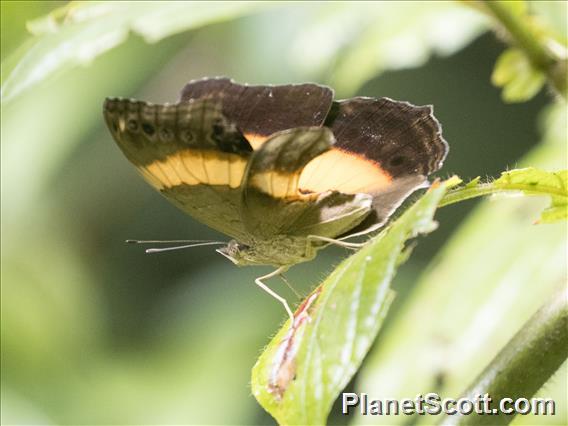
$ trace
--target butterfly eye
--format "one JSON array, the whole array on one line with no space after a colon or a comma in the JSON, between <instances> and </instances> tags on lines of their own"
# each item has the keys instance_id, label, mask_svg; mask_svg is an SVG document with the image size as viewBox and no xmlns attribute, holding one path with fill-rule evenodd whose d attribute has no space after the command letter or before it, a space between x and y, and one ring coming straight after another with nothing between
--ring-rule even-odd
<instances>
[{"instance_id":1,"label":"butterfly eye","mask_svg":"<svg viewBox=\"0 0 568 426\"><path fill-rule=\"evenodd\" d=\"M401 156L397 156L393 158L389 161L390 165L396 167L402 165L405 161L405 157Z\"/></svg>"},{"instance_id":2,"label":"butterfly eye","mask_svg":"<svg viewBox=\"0 0 568 426\"><path fill-rule=\"evenodd\" d=\"M138 124L136 120L130 119L129 121L128 119L127 126L129 131L133 132L137 131L138 127Z\"/></svg>"},{"instance_id":3,"label":"butterfly eye","mask_svg":"<svg viewBox=\"0 0 568 426\"><path fill-rule=\"evenodd\" d=\"M155 130L153 126L151 124L147 123L143 123L142 125L142 129L148 136L152 136L155 132Z\"/></svg>"}]
</instances>

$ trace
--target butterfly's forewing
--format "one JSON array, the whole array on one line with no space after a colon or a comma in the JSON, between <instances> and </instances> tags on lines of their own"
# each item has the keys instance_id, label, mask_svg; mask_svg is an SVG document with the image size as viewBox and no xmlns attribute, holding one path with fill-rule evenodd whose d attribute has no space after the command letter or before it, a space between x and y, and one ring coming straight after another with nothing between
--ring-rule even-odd
<instances>
[{"instance_id":1,"label":"butterfly's forewing","mask_svg":"<svg viewBox=\"0 0 568 426\"><path fill-rule=\"evenodd\" d=\"M156 105L125 99L106 99L104 107L105 120L115 140L125 155L136 167L147 181L178 207L205 224L246 243L248 235L240 219L241 185L248 161L253 150L240 131L222 115L220 103L212 98L170 105Z\"/></svg>"},{"instance_id":2,"label":"butterfly's forewing","mask_svg":"<svg viewBox=\"0 0 568 426\"><path fill-rule=\"evenodd\" d=\"M371 197L363 194L342 194L337 192L323 191L319 193L307 193L300 191L299 184L300 175L305 165L318 156L328 151L334 142L333 133L326 127L302 127L279 132L271 136L252 156L244 185L243 218L247 227L259 237L267 239L275 235L306 236L312 234L329 237L333 237L355 226L369 213L371 206Z\"/></svg>"},{"instance_id":3,"label":"butterfly's forewing","mask_svg":"<svg viewBox=\"0 0 568 426\"><path fill-rule=\"evenodd\" d=\"M417 107L405 102L399 102L388 99L355 98L334 103L325 124L333 131L336 141L332 149L311 161L302 172L300 179L301 190L318 192L331 189L349 194L356 193L372 194L374 211L361 226L383 223L400 203L413 191L427 184L427 176L440 168L448 150L447 145L442 137L439 122L433 117L431 107Z\"/></svg>"},{"instance_id":4,"label":"butterfly's forewing","mask_svg":"<svg viewBox=\"0 0 568 426\"><path fill-rule=\"evenodd\" d=\"M276 132L292 128L322 125L332 104L333 92L329 87L309 83L272 86L259 86L238 84L227 78L209 78L190 82L183 89L181 95L182 103L191 99L213 98L221 101L224 115L242 131L255 150L270 136Z\"/></svg>"}]
</instances>

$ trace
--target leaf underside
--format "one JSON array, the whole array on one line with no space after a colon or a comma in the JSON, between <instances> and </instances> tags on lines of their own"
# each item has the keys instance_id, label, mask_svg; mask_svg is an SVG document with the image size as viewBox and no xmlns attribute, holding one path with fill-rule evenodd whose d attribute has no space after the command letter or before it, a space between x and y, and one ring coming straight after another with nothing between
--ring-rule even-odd
<instances>
[{"instance_id":1,"label":"leaf underside","mask_svg":"<svg viewBox=\"0 0 568 426\"><path fill-rule=\"evenodd\" d=\"M290 329L288 321L280 330L264 350L252 371L252 390L259 403L281 424L324 424L334 401L339 393L355 374L374 340L395 294L389 287L399 264L406 258L405 245L407 240L421 234L430 232L436 228L433 216L439 201L445 193L448 184L436 184L397 220L362 249L341 263L333 272L298 308L294 328Z\"/></svg>"}]
</instances>

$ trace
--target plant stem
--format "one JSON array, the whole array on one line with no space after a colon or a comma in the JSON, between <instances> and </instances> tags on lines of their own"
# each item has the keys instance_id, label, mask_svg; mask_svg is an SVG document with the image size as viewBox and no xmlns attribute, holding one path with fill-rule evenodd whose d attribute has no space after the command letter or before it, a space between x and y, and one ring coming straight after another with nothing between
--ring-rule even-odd
<instances>
[{"instance_id":1,"label":"plant stem","mask_svg":"<svg viewBox=\"0 0 568 426\"><path fill-rule=\"evenodd\" d=\"M527 20L520 16L516 16L502 1L484 0L483 3L492 16L503 26L517 46L524 51L527 57L535 69L539 70L546 74L552 86L566 99L567 97L567 77L566 79L567 62L566 58L558 58L552 54L552 52L543 45L528 24Z\"/></svg>"},{"instance_id":2,"label":"plant stem","mask_svg":"<svg viewBox=\"0 0 568 426\"><path fill-rule=\"evenodd\" d=\"M497 408L500 400L504 398L531 398L559 368L568 356L568 293L565 288L555 294L544 306L540 308L508 343L474 382L472 386L465 392L465 398L474 401L478 395L488 394L492 399L491 408ZM479 415L474 412L468 416L462 415L446 416L442 424L447 425L491 425L508 424L514 419L514 414Z\"/></svg>"},{"instance_id":3,"label":"plant stem","mask_svg":"<svg viewBox=\"0 0 568 426\"><path fill-rule=\"evenodd\" d=\"M442 207L470 199L483 196L497 194L499 193L510 194L521 192L526 195L547 196L565 196L564 192L560 192L555 188L546 187L544 188L535 188L534 186L523 184L510 184L505 187L496 187L490 183L483 184L479 184L474 187L464 187L458 188L448 191L439 203L438 207Z\"/></svg>"}]
</instances>

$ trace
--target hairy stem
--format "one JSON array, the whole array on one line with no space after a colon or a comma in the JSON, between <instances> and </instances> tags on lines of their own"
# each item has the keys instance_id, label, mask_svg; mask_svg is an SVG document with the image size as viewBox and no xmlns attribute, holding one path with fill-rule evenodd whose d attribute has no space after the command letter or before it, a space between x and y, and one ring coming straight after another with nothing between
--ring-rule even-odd
<instances>
[{"instance_id":1,"label":"hairy stem","mask_svg":"<svg viewBox=\"0 0 568 426\"><path fill-rule=\"evenodd\" d=\"M533 186L520 184L508 185L505 187L496 187L490 183L480 184L474 187L463 187L448 191L439 204L438 207L442 207L473 198L501 193L510 194L518 192L522 192L528 195L542 195L540 196L560 195L564 196L564 193L560 193L556 188L547 188L549 187L535 189Z\"/></svg>"},{"instance_id":2,"label":"hairy stem","mask_svg":"<svg viewBox=\"0 0 568 426\"><path fill-rule=\"evenodd\" d=\"M465 398L474 401L478 395L488 394L492 399L491 408L497 408L500 400L504 398L531 398L548 380L558 369L568 356L568 290L559 291L524 324L520 331L516 334L478 377L473 384L464 394ZM507 424L512 421L514 414L481 415L474 413L468 416L461 415L447 416L443 421L443 425L494 425Z\"/></svg>"}]
</instances>

